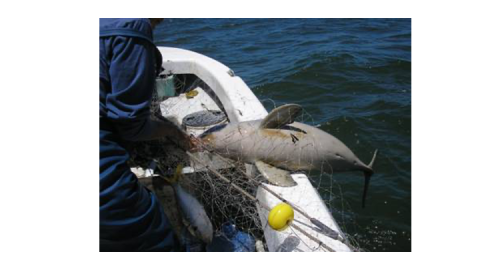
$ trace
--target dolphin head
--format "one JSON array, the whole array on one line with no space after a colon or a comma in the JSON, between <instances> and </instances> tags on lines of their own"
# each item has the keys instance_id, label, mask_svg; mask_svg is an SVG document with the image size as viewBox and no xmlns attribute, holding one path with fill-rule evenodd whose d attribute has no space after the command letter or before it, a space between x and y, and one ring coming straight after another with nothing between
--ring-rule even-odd
<instances>
[{"instance_id":1,"label":"dolphin head","mask_svg":"<svg viewBox=\"0 0 480 270\"><path fill-rule=\"evenodd\" d=\"M321 168L331 172L361 171L371 171L371 169L356 156L349 147L347 147L344 143L334 136L320 129L314 129L314 132L310 130L311 141L315 142L315 150L312 154L318 153L317 164L322 164ZM327 166L324 165L326 161ZM304 129L308 129L305 126Z\"/></svg>"},{"instance_id":2,"label":"dolphin head","mask_svg":"<svg viewBox=\"0 0 480 270\"><path fill-rule=\"evenodd\" d=\"M328 164L332 171L336 172L349 171L362 171L364 174L364 188L362 198L362 207L365 208L366 197L369 185L370 179L374 172L373 168L373 164L376 158L378 150L375 150L373 157L370 163L367 165L360 160L348 147L339 140L333 136L323 131L319 130L319 132L315 135L317 140L323 142L323 144L319 146L326 153Z\"/></svg>"},{"instance_id":3,"label":"dolphin head","mask_svg":"<svg viewBox=\"0 0 480 270\"><path fill-rule=\"evenodd\" d=\"M360 160L351 150L346 147L343 148L345 149L339 149L337 148L333 155L337 162L335 167L337 172L338 171L362 171L368 173L372 173L373 175L373 171L372 168L367 165Z\"/></svg>"},{"instance_id":4,"label":"dolphin head","mask_svg":"<svg viewBox=\"0 0 480 270\"><path fill-rule=\"evenodd\" d=\"M375 150L373 157L369 165L364 164L360 159L353 154L353 152L349 151L351 153L345 154L348 152L343 152L344 155L338 154L336 157L343 160L345 164L344 165L345 167L349 167L354 171L362 171L364 174L364 188L362 196L362 208L365 208L366 198L367 193L371 176L374 174L373 165L374 161L375 161L378 150Z\"/></svg>"}]
</instances>

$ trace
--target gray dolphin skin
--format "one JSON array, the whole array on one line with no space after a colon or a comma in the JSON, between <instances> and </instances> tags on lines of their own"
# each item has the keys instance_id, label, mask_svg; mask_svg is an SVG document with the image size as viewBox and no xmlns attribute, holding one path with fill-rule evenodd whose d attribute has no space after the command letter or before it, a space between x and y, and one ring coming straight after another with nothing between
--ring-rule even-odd
<instances>
[{"instance_id":1,"label":"gray dolphin skin","mask_svg":"<svg viewBox=\"0 0 480 270\"><path fill-rule=\"evenodd\" d=\"M290 171L309 170L315 169L326 172L363 171L365 180L361 206L365 208L365 202L370 179L374 172L372 168L377 153L376 149L371 161L368 166L360 160L348 147L335 137L317 128L298 122L294 122L295 118L301 113L302 109L298 104L286 104L275 109L263 120L250 121L217 126L208 130L200 136L204 144L215 153L228 158L254 164L259 161L280 168Z\"/></svg>"}]
</instances>

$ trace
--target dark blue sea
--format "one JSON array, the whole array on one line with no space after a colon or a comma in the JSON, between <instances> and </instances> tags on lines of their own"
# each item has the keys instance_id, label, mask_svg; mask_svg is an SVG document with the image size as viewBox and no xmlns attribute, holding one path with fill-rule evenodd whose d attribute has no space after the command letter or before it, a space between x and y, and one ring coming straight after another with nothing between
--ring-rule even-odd
<instances>
[{"instance_id":1,"label":"dark blue sea","mask_svg":"<svg viewBox=\"0 0 480 270\"><path fill-rule=\"evenodd\" d=\"M316 178L318 188L341 227L359 243L360 247L368 251L411 251L411 19L167 19L155 29L156 45L189 49L218 60L229 67L246 82L268 110L286 103L300 104L306 111L305 122L316 125L340 139L365 163L369 162L375 149L379 149L365 209L361 209L361 194L363 187L363 175L359 173L345 173L333 175L333 184L322 176Z\"/></svg>"}]
</instances>

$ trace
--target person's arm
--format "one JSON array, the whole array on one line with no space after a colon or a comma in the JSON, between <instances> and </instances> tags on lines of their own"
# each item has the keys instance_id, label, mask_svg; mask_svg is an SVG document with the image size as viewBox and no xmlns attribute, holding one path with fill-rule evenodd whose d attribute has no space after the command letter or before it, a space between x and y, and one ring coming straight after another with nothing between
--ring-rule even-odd
<instances>
[{"instance_id":1,"label":"person's arm","mask_svg":"<svg viewBox=\"0 0 480 270\"><path fill-rule=\"evenodd\" d=\"M176 143L185 150L190 150L194 151L198 144L197 140L191 138L182 130L174 124L165 118L163 118L159 121L150 119L145 122L145 127L142 128L139 134L134 139L138 141L151 140L168 137L172 141Z\"/></svg>"},{"instance_id":2,"label":"person's arm","mask_svg":"<svg viewBox=\"0 0 480 270\"><path fill-rule=\"evenodd\" d=\"M178 142L182 145L188 144L189 138L185 133L172 123L165 119L164 121L154 121L150 119L150 100L154 89L155 75L155 57L152 45L141 39L117 36L112 38L112 55L109 72L112 88L111 94L107 95L108 118L115 126L118 133L124 140L135 141L152 140L167 136Z\"/></svg>"}]
</instances>

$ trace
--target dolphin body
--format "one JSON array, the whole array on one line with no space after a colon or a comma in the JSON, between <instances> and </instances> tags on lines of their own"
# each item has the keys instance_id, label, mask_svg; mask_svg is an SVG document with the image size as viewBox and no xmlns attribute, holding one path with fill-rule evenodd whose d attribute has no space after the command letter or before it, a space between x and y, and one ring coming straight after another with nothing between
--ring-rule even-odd
<instances>
[{"instance_id":1,"label":"dolphin body","mask_svg":"<svg viewBox=\"0 0 480 270\"><path fill-rule=\"evenodd\" d=\"M362 199L362 207L364 207L370 178L374 172L372 168L377 153L376 149L369 166L362 162L348 147L335 137L317 128L294 121L303 109L297 104L286 104L275 109L264 119L216 126L208 130L200 136L204 144L219 155L248 163L255 164L257 168L266 178L280 178L286 176L291 179L290 173L276 168L284 169L289 171L308 170L314 169L329 172L362 171L365 178L364 189ZM283 186L290 185L284 182Z\"/></svg>"}]
</instances>

